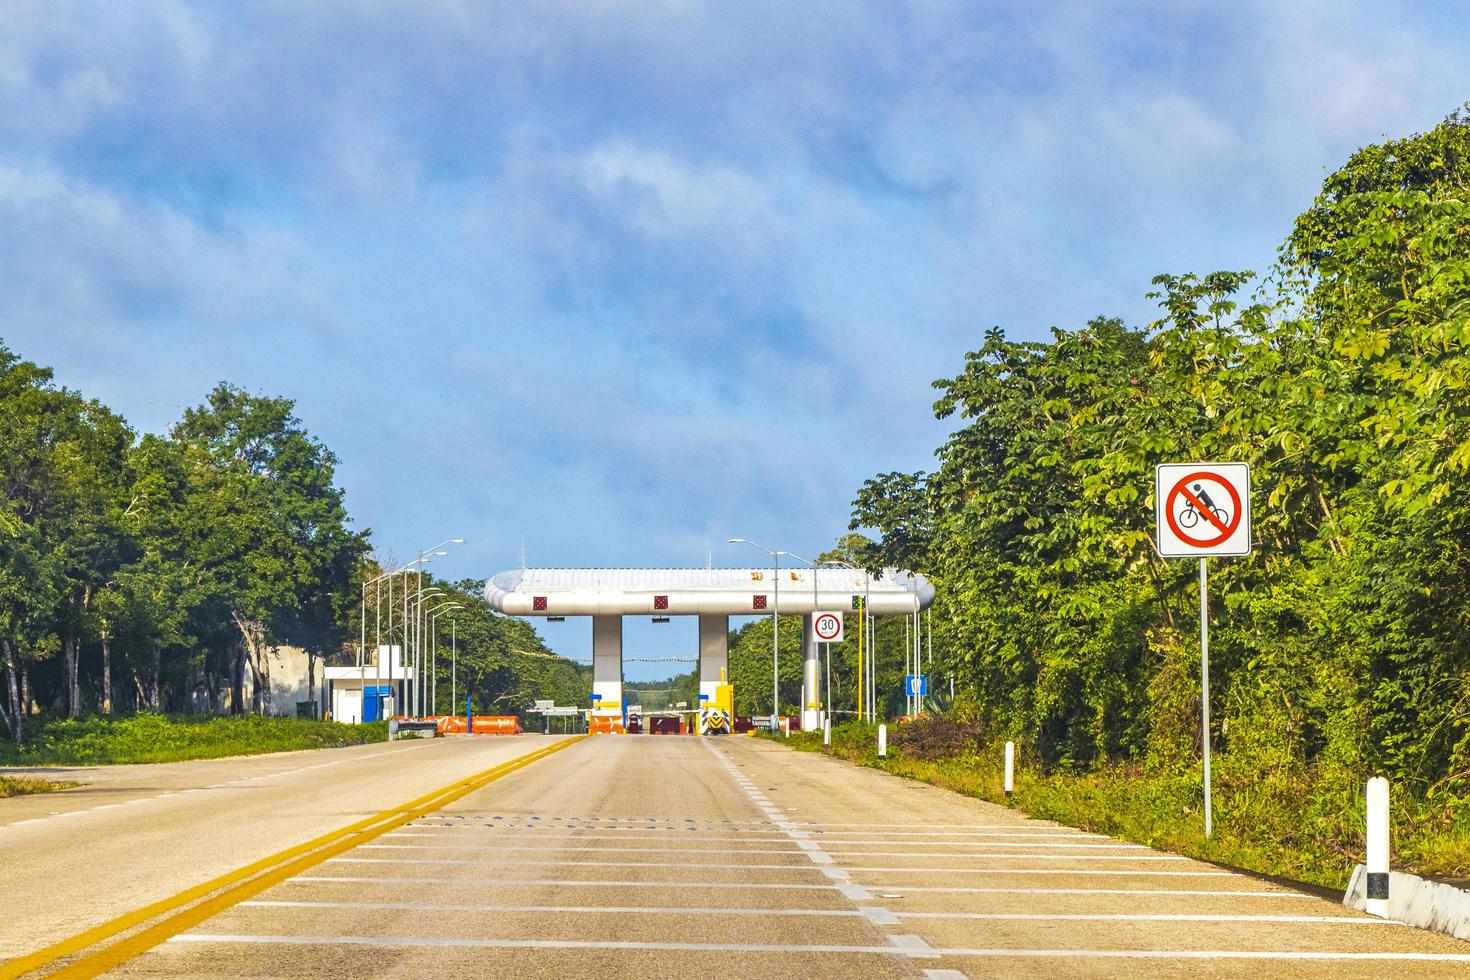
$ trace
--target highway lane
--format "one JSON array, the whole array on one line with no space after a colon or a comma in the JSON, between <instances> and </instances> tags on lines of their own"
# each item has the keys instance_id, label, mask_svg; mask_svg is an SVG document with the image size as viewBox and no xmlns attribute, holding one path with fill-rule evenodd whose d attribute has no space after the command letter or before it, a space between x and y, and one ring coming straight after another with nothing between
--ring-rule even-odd
<instances>
[{"instance_id":1,"label":"highway lane","mask_svg":"<svg viewBox=\"0 0 1470 980\"><path fill-rule=\"evenodd\" d=\"M64 792L0 800L0 879L6 883L5 913L0 918L0 962L25 954L189 887L555 741L540 735L511 739L460 737L155 765L4 770L78 781L84 785Z\"/></svg>"},{"instance_id":2,"label":"highway lane","mask_svg":"<svg viewBox=\"0 0 1470 980\"><path fill-rule=\"evenodd\" d=\"M1331 902L1207 865L1046 822L930 787L753 738L606 737L587 739L314 864L193 925L117 968L116 975L381 977L434 970L465 976L931 976L1290 976L1370 976L1409 968L1418 976L1463 976L1470 972L1470 944L1359 915ZM485 741L517 746L525 738Z\"/></svg>"}]
</instances>

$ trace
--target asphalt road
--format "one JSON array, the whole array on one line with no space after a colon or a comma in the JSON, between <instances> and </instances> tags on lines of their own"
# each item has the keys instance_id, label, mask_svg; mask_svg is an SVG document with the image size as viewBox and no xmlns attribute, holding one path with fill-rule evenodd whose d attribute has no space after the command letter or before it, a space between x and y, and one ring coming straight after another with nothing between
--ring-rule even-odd
<instances>
[{"instance_id":1,"label":"asphalt road","mask_svg":"<svg viewBox=\"0 0 1470 980\"><path fill-rule=\"evenodd\" d=\"M28 773L81 782L83 786L63 792L0 800L0 888L0 962L32 951L261 858L548 744L544 735L509 738L411 740L343 748L180 763L33 770L3 769L2 773Z\"/></svg>"},{"instance_id":2,"label":"asphalt road","mask_svg":"<svg viewBox=\"0 0 1470 980\"><path fill-rule=\"evenodd\" d=\"M418 812L210 915L117 967L117 975L386 977L436 972L458 976L574 977L1063 976L1377 976L1411 969L1418 977L1470 975L1470 944L1363 916L1332 902L1181 858L1024 817L1009 810L753 738L603 737L578 742L431 811ZM547 741L523 737L431 742L375 763L379 772L466 763L471 755L547 747ZM24 826L59 831L79 816ZM13 829L0 828L0 846L9 854ZM239 818L244 831L272 807ZM112 888L130 888L127 877L113 870Z\"/></svg>"}]
</instances>

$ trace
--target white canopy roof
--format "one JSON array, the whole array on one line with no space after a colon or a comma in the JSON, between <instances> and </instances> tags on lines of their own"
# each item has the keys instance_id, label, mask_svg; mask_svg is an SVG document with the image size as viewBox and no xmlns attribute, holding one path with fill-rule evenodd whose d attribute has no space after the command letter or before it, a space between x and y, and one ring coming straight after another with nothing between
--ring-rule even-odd
<instances>
[{"instance_id":1,"label":"white canopy roof","mask_svg":"<svg viewBox=\"0 0 1470 980\"><path fill-rule=\"evenodd\" d=\"M844 568L781 568L778 583L768 568L534 568L503 571L486 582L485 601L497 612L520 616L642 615L762 615L774 610L784 614L801 614L813 611L854 611L854 597L866 597L868 608L876 615L910 614L932 604L935 588L921 575L889 568L876 575Z\"/></svg>"}]
</instances>

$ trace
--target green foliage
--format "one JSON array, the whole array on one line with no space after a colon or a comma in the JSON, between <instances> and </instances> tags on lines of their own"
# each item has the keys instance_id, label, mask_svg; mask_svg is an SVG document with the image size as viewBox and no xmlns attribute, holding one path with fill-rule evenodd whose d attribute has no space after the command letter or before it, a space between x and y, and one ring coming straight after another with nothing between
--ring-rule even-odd
<instances>
[{"instance_id":1,"label":"green foliage","mask_svg":"<svg viewBox=\"0 0 1470 980\"><path fill-rule=\"evenodd\" d=\"M0 744L0 762L10 765L84 765L168 762L352 745L383 741L388 737L386 723L356 725L292 718L270 718L253 715L204 718L158 715L144 712L127 718L95 716L80 720L52 720L42 722L28 742L21 746Z\"/></svg>"},{"instance_id":2,"label":"green foliage","mask_svg":"<svg viewBox=\"0 0 1470 980\"><path fill-rule=\"evenodd\" d=\"M1195 806L1199 744L1198 600L1195 563L1162 561L1152 549L1154 466L1184 460L1244 460L1252 466L1255 554L1211 564L1212 744L1240 767L1244 805L1265 836L1308 831L1316 815L1340 814L1369 774L1382 773L1449 822L1439 829L1452 836L1470 795L1470 341L1470 117L1457 112L1432 132L1363 149L1328 178L1263 280L1246 271L1158 276L1153 282L1160 319L1142 329L1103 317L1040 342L1014 342L992 329L955 377L938 381L935 414L958 422L930 473L883 474L864 485L854 503L853 527L880 532L864 561L871 565L902 563L929 574L938 587L935 652L991 738L1015 737L1050 774L1138 770L1159 793ZM1305 792L1323 805L1276 807L1306 830L1271 821L1267 801Z\"/></svg>"}]
</instances>

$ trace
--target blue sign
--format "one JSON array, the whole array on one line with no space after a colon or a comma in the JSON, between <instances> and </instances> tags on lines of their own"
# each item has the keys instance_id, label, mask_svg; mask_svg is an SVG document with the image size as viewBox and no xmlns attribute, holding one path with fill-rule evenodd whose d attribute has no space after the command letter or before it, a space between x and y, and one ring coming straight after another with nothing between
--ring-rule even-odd
<instances>
[{"instance_id":1,"label":"blue sign","mask_svg":"<svg viewBox=\"0 0 1470 980\"><path fill-rule=\"evenodd\" d=\"M908 696L925 697L928 692L928 680L927 675L914 675L910 674L905 676L905 691Z\"/></svg>"}]
</instances>

